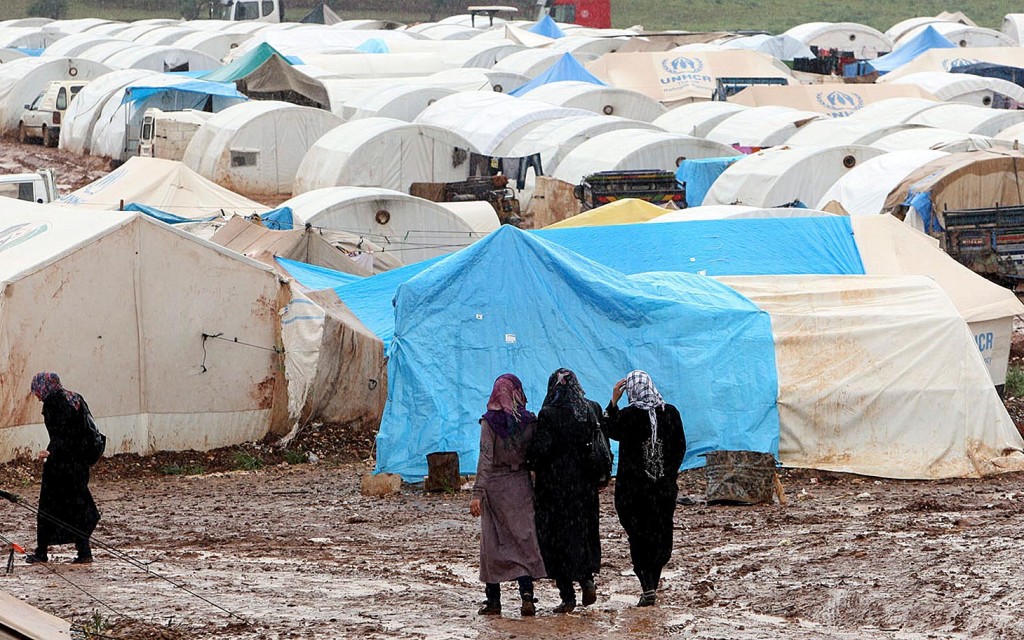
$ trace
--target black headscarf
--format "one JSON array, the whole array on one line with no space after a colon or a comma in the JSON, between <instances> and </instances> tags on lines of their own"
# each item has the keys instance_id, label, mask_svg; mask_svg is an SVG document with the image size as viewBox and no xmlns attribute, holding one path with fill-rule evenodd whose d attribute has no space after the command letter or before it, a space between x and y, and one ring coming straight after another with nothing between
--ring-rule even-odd
<instances>
[{"instance_id":1,"label":"black headscarf","mask_svg":"<svg viewBox=\"0 0 1024 640\"><path fill-rule=\"evenodd\" d=\"M582 421L589 420L592 416L593 410L586 398L583 390L574 372L568 369L560 368L549 377L547 394L542 406L564 407L571 409L576 419Z\"/></svg>"}]
</instances>

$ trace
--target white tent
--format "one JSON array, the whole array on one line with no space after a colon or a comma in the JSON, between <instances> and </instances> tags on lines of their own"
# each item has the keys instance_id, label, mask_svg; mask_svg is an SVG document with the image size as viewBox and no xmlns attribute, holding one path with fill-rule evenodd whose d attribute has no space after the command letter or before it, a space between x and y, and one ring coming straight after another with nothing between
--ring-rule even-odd
<instances>
[{"instance_id":1,"label":"white tent","mask_svg":"<svg viewBox=\"0 0 1024 640\"><path fill-rule=\"evenodd\" d=\"M0 48L0 64L2 64L14 60L27 57L25 53L15 49L5 48Z\"/></svg>"},{"instance_id":2,"label":"white tent","mask_svg":"<svg viewBox=\"0 0 1024 640\"><path fill-rule=\"evenodd\" d=\"M139 37L156 30L161 29L167 26L166 24L152 23L144 23L137 21L132 23L130 27L122 31L119 31L116 37L123 40L135 42Z\"/></svg>"},{"instance_id":3,"label":"white tent","mask_svg":"<svg viewBox=\"0 0 1024 640\"><path fill-rule=\"evenodd\" d=\"M918 113L907 121L910 123L992 137L1012 125L1024 122L1024 111L1001 109L992 109L957 103L945 103Z\"/></svg>"},{"instance_id":4,"label":"white tent","mask_svg":"<svg viewBox=\"0 0 1024 640\"><path fill-rule=\"evenodd\" d=\"M670 132L681 133L698 137L704 137L718 124L737 112L747 109L747 106L723 101L703 101L684 104L673 108L653 121L654 124Z\"/></svg>"},{"instance_id":5,"label":"white tent","mask_svg":"<svg viewBox=\"0 0 1024 640\"><path fill-rule=\"evenodd\" d=\"M893 50L893 43L886 35L871 27L862 24L846 22L833 23L825 22L813 22L794 26L784 33L808 46L845 51L852 51L857 59L871 59Z\"/></svg>"},{"instance_id":6,"label":"white tent","mask_svg":"<svg viewBox=\"0 0 1024 640\"><path fill-rule=\"evenodd\" d=\"M923 149L917 150L894 151L868 160L859 164L836 181L815 204L821 210L830 202L834 201L841 205L850 215L868 215L881 213L887 196L897 186L910 174L921 166L947 154L946 152Z\"/></svg>"},{"instance_id":7,"label":"white tent","mask_svg":"<svg viewBox=\"0 0 1024 640\"><path fill-rule=\"evenodd\" d=\"M89 60L96 62L102 62L114 55L120 52L136 49L142 46L131 42L114 39L102 41L81 51L78 55L79 58Z\"/></svg>"},{"instance_id":8,"label":"white tent","mask_svg":"<svg viewBox=\"0 0 1024 640\"><path fill-rule=\"evenodd\" d=\"M866 120L854 120L850 118L829 118L809 122L798 129L784 143L789 146L823 146L853 144L868 145L885 136L904 130L925 127L919 124L880 124Z\"/></svg>"},{"instance_id":9,"label":"white tent","mask_svg":"<svg viewBox=\"0 0 1024 640\"><path fill-rule=\"evenodd\" d=\"M56 31L47 31L32 27L9 27L0 29L0 47L39 49L44 49L66 35Z\"/></svg>"},{"instance_id":10,"label":"white tent","mask_svg":"<svg viewBox=\"0 0 1024 640\"><path fill-rule=\"evenodd\" d=\"M1020 13L1009 13L1004 16L1001 31L1005 35L1013 42L1015 46L1021 46L1024 42L1024 14Z\"/></svg>"},{"instance_id":11,"label":"white tent","mask_svg":"<svg viewBox=\"0 0 1024 640\"><path fill-rule=\"evenodd\" d=\"M1019 103L1024 103L1024 88L1005 80L960 73L928 72L920 72L903 76L891 81L898 84L913 84L936 96L940 101L965 103L983 107L992 107L997 95L1009 97Z\"/></svg>"},{"instance_id":12,"label":"white tent","mask_svg":"<svg viewBox=\"0 0 1024 640\"><path fill-rule=\"evenodd\" d=\"M200 219L216 216L229 217L233 215L249 216L267 211L269 207L244 197L205 179L180 162L156 158L133 157L108 175L61 198L61 203L86 209L117 210L123 205L134 204L146 205L182 218Z\"/></svg>"},{"instance_id":13,"label":"white tent","mask_svg":"<svg viewBox=\"0 0 1024 640\"><path fill-rule=\"evenodd\" d=\"M201 175L230 189L244 193L263 194L290 194L299 165L309 148L325 133L343 122L338 116L323 110L273 101L252 101L233 106L211 117L196 133L186 149L183 162Z\"/></svg>"},{"instance_id":14,"label":"white tent","mask_svg":"<svg viewBox=\"0 0 1024 640\"><path fill-rule=\"evenodd\" d=\"M916 27L904 33L896 43L897 48L911 41L925 29L931 26L948 40L959 47L983 47L1016 46L1009 36L993 29L967 25L954 22L937 22Z\"/></svg>"},{"instance_id":15,"label":"white tent","mask_svg":"<svg viewBox=\"0 0 1024 640\"><path fill-rule=\"evenodd\" d=\"M823 148L799 147L776 147L751 154L732 164L718 177L706 194L703 205L737 204L761 207L776 207L799 201L806 206L813 206L834 183L860 163L881 155L882 151L867 146L843 145Z\"/></svg>"},{"instance_id":16,"label":"white tent","mask_svg":"<svg viewBox=\"0 0 1024 640\"><path fill-rule=\"evenodd\" d=\"M107 454L130 452L146 454L159 450L209 449L261 438L287 427L287 389L281 369L279 312L287 300L277 275L270 268L136 213L97 212L87 215L51 206L14 202L4 205L3 259L0 263L0 373L5 381L0 392L6 410L0 418L0 461L43 449L47 441L37 400L27 390L37 371L57 371L68 388L80 392L87 399L101 431L108 437Z\"/></svg>"},{"instance_id":17,"label":"white tent","mask_svg":"<svg viewBox=\"0 0 1024 640\"><path fill-rule=\"evenodd\" d=\"M472 67L490 68L499 60L525 48L519 45L473 40L443 41L409 39L387 42L389 54L427 54L439 56L445 68Z\"/></svg>"},{"instance_id":18,"label":"white tent","mask_svg":"<svg viewBox=\"0 0 1024 640\"><path fill-rule=\"evenodd\" d=\"M104 21L103 23L83 29L83 31L87 31L95 35L108 36L116 35L118 33L130 27L129 23L114 21Z\"/></svg>"},{"instance_id":19,"label":"white tent","mask_svg":"<svg viewBox=\"0 0 1024 640\"><path fill-rule=\"evenodd\" d=\"M779 382L780 459L784 465L898 478L976 477L1024 468L1024 443L1000 400L970 331L947 295L932 279L920 276L779 276L718 278L771 315ZM814 375L808 375L808 362L814 363Z\"/></svg>"},{"instance_id":20,"label":"white tent","mask_svg":"<svg viewBox=\"0 0 1024 640\"><path fill-rule=\"evenodd\" d=\"M83 33L70 35L55 42L45 49L41 55L44 57L74 57L97 45L109 42L119 42L115 38L96 35L87 32Z\"/></svg>"},{"instance_id":21,"label":"white tent","mask_svg":"<svg viewBox=\"0 0 1024 640\"><path fill-rule=\"evenodd\" d=\"M496 71L500 71L516 73L532 79L540 75L562 58L565 52L544 48L538 49L529 49L518 52L504 58L496 63L492 68ZM582 54L577 59L581 64L595 59L599 56L589 54Z\"/></svg>"},{"instance_id":22,"label":"white tent","mask_svg":"<svg viewBox=\"0 0 1024 640\"><path fill-rule=\"evenodd\" d=\"M630 129L621 129L601 134L582 143L565 155L552 174L555 178L571 184L576 184L586 175L599 171L622 170L652 170L675 171L681 161L685 159L736 156L740 153L728 146L711 141L686 135Z\"/></svg>"},{"instance_id":23,"label":"white tent","mask_svg":"<svg viewBox=\"0 0 1024 640\"><path fill-rule=\"evenodd\" d=\"M43 92L49 83L56 80L91 80L109 72L110 68L104 65L77 58L55 58L28 57L16 59L0 66L0 133L16 131L23 109Z\"/></svg>"},{"instance_id":24,"label":"white tent","mask_svg":"<svg viewBox=\"0 0 1024 640\"><path fill-rule=\"evenodd\" d=\"M891 133L872 142L870 146L887 151L895 151L921 149L927 149L945 151L949 153L989 149L997 147L1011 147L1009 143L1003 144L993 138L979 135L928 127L921 127Z\"/></svg>"},{"instance_id":25,"label":"white tent","mask_svg":"<svg viewBox=\"0 0 1024 640\"><path fill-rule=\"evenodd\" d=\"M406 32L415 34L421 37L436 41L468 41L483 32L481 30L467 26L452 24L425 23L420 25L416 25L408 28Z\"/></svg>"},{"instance_id":26,"label":"white tent","mask_svg":"<svg viewBox=\"0 0 1024 640\"><path fill-rule=\"evenodd\" d=\"M994 138L1001 140L1008 141L1012 143L1016 142L1018 147L1020 142L1024 140L1024 123L1018 123L1018 124L1010 126L996 134Z\"/></svg>"},{"instance_id":27,"label":"white tent","mask_svg":"<svg viewBox=\"0 0 1024 640\"><path fill-rule=\"evenodd\" d=\"M249 38L244 34L234 34L204 31L193 31L168 44L177 48L192 50L205 54L216 60L222 60L235 48Z\"/></svg>"},{"instance_id":28,"label":"white tent","mask_svg":"<svg viewBox=\"0 0 1024 640\"><path fill-rule=\"evenodd\" d=\"M652 131L661 131L652 124L617 117L591 115L587 116L554 119L543 122L509 145L500 145L493 153L500 157L524 157L539 153L541 157L541 167L545 175L551 175L565 156L581 144L595 137L611 131L627 129L635 131L645 130Z\"/></svg>"},{"instance_id":29,"label":"white tent","mask_svg":"<svg viewBox=\"0 0 1024 640\"><path fill-rule=\"evenodd\" d=\"M829 216L836 215L825 211L792 207L763 208L744 205L701 205L670 212L647 221L647 223L679 222L701 220L784 218L795 218Z\"/></svg>"},{"instance_id":30,"label":"white tent","mask_svg":"<svg viewBox=\"0 0 1024 640\"><path fill-rule=\"evenodd\" d=\"M159 72L179 72L212 70L221 67L220 62L206 54L197 51L167 46L148 46L140 45L133 48L117 52L105 59L104 63L113 68L128 69L126 68L147 69Z\"/></svg>"},{"instance_id":31,"label":"white tent","mask_svg":"<svg viewBox=\"0 0 1024 640\"><path fill-rule=\"evenodd\" d=\"M498 93L507 93L516 89L530 81L527 77L519 74L508 72L496 71L492 69L474 69L482 72L487 78L493 90Z\"/></svg>"},{"instance_id":32,"label":"white tent","mask_svg":"<svg viewBox=\"0 0 1024 640\"><path fill-rule=\"evenodd\" d=\"M134 38L133 41L141 45L171 46L175 45L175 42L185 36L196 33L196 31L188 27L176 26L164 26L153 30ZM119 36L126 32L122 32Z\"/></svg>"},{"instance_id":33,"label":"white tent","mask_svg":"<svg viewBox=\"0 0 1024 640\"><path fill-rule=\"evenodd\" d=\"M433 53L385 54L367 54L354 52L341 54L303 54L300 58L304 64L317 67L328 72L335 78L350 79L373 79L427 76L447 69L442 56Z\"/></svg>"},{"instance_id":34,"label":"white tent","mask_svg":"<svg viewBox=\"0 0 1024 640\"><path fill-rule=\"evenodd\" d=\"M853 122L868 122L879 125L896 124L905 123L918 113L937 106L938 102L921 98L903 97L905 98L892 98L867 104L844 119Z\"/></svg>"},{"instance_id":35,"label":"white tent","mask_svg":"<svg viewBox=\"0 0 1024 640\"><path fill-rule=\"evenodd\" d=\"M60 132L59 148L78 154L87 154L90 150L93 131L100 117L103 108L112 95L122 95L125 87L144 79L154 79L160 76L152 71L138 69L115 70L103 75L84 86L65 112L64 119Z\"/></svg>"},{"instance_id":36,"label":"white tent","mask_svg":"<svg viewBox=\"0 0 1024 640\"><path fill-rule=\"evenodd\" d=\"M588 54L598 56L617 51L630 40L624 37L597 37L589 36L569 35L562 38L556 39L547 46L548 49L561 51L575 55Z\"/></svg>"},{"instance_id":37,"label":"white tent","mask_svg":"<svg viewBox=\"0 0 1024 640\"><path fill-rule=\"evenodd\" d=\"M490 81L483 72L459 69L451 70L425 76L416 76L388 78L334 78L322 71L323 75L317 75L317 68L304 65L296 65L288 68L316 78L316 83L323 86L333 112L341 116L352 112L351 107L346 111L346 106L349 101L362 100L365 96L391 89L398 86L419 87L427 87L433 89L444 89L454 92L486 91L490 89Z\"/></svg>"},{"instance_id":38,"label":"white tent","mask_svg":"<svg viewBox=\"0 0 1024 640\"><path fill-rule=\"evenodd\" d=\"M387 252L395 252L401 261L408 264L453 252L472 243L499 227L498 217L487 203L451 203L455 205L468 204L470 213L461 213L458 206L449 208L439 204L387 189L355 187L333 187L300 194L280 205L291 208L294 225L310 224L314 227L346 232L366 238ZM490 210L489 216L480 214L481 209L476 205L483 205Z\"/></svg>"},{"instance_id":39,"label":"white tent","mask_svg":"<svg viewBox=\"0 0 1024 640\"><path fill-rule=\"evenodd\" d=\"M559 106L583 109L598 114L618 116L629 119L647 122L651 122L666 112L665 107L660 103L645 95L631 90L597 85L592 83L576 81L560 81L542 85L522 94L523 97Z\"/></svg>"},{"instance_id":40,"label":"white tent","mask_svg":"<svg viewBox=\"0 0 1024 640\"><path fill-rule=\"evenodd\" d=\"M813 58L813 53L808 45L790 35L782 34L773 36L766 34L756 34L747 36L731 37L717 41L720 48L725 49L743 49L755 51L769 55L779 60L790 61L796 58Z\"/></svg>"},{"instance_id":41,"label":"white tent","mask_svg":"<svg viewBox=\"0 0 1024 640\"><path fill-rule=\"evenodd\" d=\"M905 34L911 30L931 24L946 22L950 22L950 20L941 17L923 16L919 16L906 19L898 22L885 31L885 35L894 43L900 40Z\"/></svg>"},{"instance_id":42,"label":"white tent","mask_svg":"<svg viewBox=\"0 0 1024 640\"><path fill-rule=\"evenodd\" d=\"M292 193L298 194L326 187L343 186L379 187L408 193L413 182L450 182L466 180L470 173L469 153L475 151L470 143L453 132L428 125L414 124L388 118L366 118L345 123L327 132L310 147L298 168Z\"/></svg>"},{"instance_id":43,"label":"white tent","mask_svg":"<svg viewBox=\"0 0 1024 640\"><path fill-rule=\"evenodd\" d=\"M484 155L490 155L497 147L512 136L522 135L532 127L545 120L575 116L593 115L588 111L558 107L542 102L512 97L498 92L462 92L439 100L421 112L414 122L436 126L457 133L469 141Z\"/></svg>"},{"instance_id":44,"label":"white tent","mask_svg":"<svg viewBox=\"0 0 1024 640\"><path fill-rule=\"evenodd\" d=\"M726 145L736 144L753 147L773 146L783 143L789 138L802 126L810 122L827 117L817 113L797 110L786 107L770 106L749 108L735 113L724 119L710 130L705 137L710 140Z\"/></svg>"},{"instance_id":45,"label":"white tent","mask_svg":"<svg viewBox=\"0 0 1024 640\"><path fill-rule=\"evenodd\" d=\"M440 99L456 93L453 89L442 87L407 85L393 85L383 88L366 90L345 101L342 107L342 116L349 120L377 117L394 119L411 122L427 107ZM332 103L332 110L338 114L337 108Z\"/></svg>"}]
</instances>

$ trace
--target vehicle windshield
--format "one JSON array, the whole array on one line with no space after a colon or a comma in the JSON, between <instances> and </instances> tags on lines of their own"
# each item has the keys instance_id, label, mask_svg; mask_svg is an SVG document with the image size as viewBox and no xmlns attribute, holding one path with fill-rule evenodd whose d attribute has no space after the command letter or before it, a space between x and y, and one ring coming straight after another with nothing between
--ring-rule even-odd
<instances>
[{"instance_id":1,"label":"vehicle windshield","mask_svg":"<svg viewBox=\"0 0 1024 640\"><path fill-rule=\"evenodd\" d=\"M29 108L31 110L38 110L40 104L45 94L45 90L44 92L39 94L31 104Z\"/></svg>"},{"instance_id":2,"label":"vehicle windshield","mask_svg":"<svg viewBox=\"0 0 1024 640\"><path fill-rule=\"evenodd\" d=\"M239 1L235 3L235 20L244 20L259 19L259 2L254 0L255 1Z\"/></svg>"}]
</instances>

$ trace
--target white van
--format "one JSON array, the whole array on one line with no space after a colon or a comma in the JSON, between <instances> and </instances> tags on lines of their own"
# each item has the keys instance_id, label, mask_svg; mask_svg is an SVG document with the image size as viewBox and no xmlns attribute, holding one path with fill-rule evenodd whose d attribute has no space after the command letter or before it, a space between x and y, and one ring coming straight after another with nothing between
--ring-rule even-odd
<instances>
[{"instance_id":1,"label":"white van","mask_svg":"<svg viewBox=\"0 0 1024 640\"><path fill-rule=\"evenodd\" d=\"M58 145L60 127L65 113L70 103L87 83L87 81L71 80L69 81L51 81L43 92L30 105L26 105L19 122L18 131L19 142L26 142L30 139L38 139L47 146L54 147Z\"/></svg>"},{"instance_id":2,"label":"white van","mask_svg":"<svg viewBox=\"0 0 1024 640\"><path fill-rule=\"evenodd\" d=\"M7 197L42 204L56 201L59 196L54 176L51 170L45 169L34 173L0 174L0 197Z\"/></svg>"},{"instance_id":3,"label":"white van","mask_svg":"<svg viewBox=\"0 0 1024 640\"><path fill-rule=\"evenodd\" d=\"M222 8L221 18L225 20L238 21L257 20L262 22L279 23L283 21L284 15L284 7L283 0L221 0Z\"/></svg>"}]
</instances>

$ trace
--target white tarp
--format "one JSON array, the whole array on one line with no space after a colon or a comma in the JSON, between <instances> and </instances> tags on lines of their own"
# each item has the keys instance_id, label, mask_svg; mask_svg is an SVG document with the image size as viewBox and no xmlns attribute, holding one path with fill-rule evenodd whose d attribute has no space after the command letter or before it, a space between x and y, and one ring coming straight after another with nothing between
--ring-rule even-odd
<instances>
[{"instance_id":1,"label":"white tarp","mask_svg":"<svg viewBox=\"0 0 1024 640\"><path fill-rule=\"evenodd\" d=\"M89 81L112 70L105 65L78 58L55 58L27 57L18 59L0 65L0 133L16 131L25 105L32 103L39 94L43 92L51 81L60 80L76 80Z\"/></svg>"},{"instance_id":2,"label":"white tarp","mask_svg":"<svg viewBox=\"0 0 1024 640\"><path fill-rule=\"evenodd\" d=\"M791 37L809 46L814 46L820 49L837 49L841 51L852 51L856 59L872 59L893 50L893 43L886 35L871 27L862 24L847 22L832 23L828 22L814 22L794 26L783 34Z\"/></svg>"},{"instance_id":3,"label":"white tarp","mask_svg":"<svg viewBox=\"0 0 1024 640\"><path fill-rule=\"evenodd\" d=\"M1024 123L1024 111L1015 110L983 108L965 104L947 103L920 112L911 118L908 123L919 124L939 128L992 137L1014 124Z\"/></svg>"},{"instance_id":4,"label":"white tarp","mask_svg":"<svg viewBox=\"0 0 1024 640\"><path fill-rule=\"evenodd\" d=\"M818 113L793 109L779 106L762 106L749 108L732 114L717 124L706 134L705 138L727 145L737 144L752 147L774 146L783 143L805 124L826 117Z\"/></svg>"},{"instance_id":5,"label":"white tarp","mask_svg":"<svg viewBox=\"0 0 1024 640\"><path fill-rule=\"evenodd\" d=\"M892 98L868 104L852 114L846 119L860 123L868 122L879 125L890 124L900 124L905 123L916 114L935 107L938 103L928 99L908 97Z\"/></svg>"},{"instance_id":6,"label":"white tarp","mask_svg":"<svg viewBox=\"0 0 1024 640\"><path fill-rule=\"evenodd\" d=\"M921 128L925 125L907 124L880 124L870 121L854 120L850 118L832 118L812 121L802 126L786 140L785 144L789 146L825 146L849 144L869 145L877 140L890 134L909 129Z\"/></svg>"},{"instance_id":7,"label":"white tarp","mask_svg":"<svg viewBox=\"0 0 1024 640\"><path fill-rule=\"evenodd\" d=\"M895 45L899 47L911 41L925 29L932 27L953 44L961 48L1015 47L1012 38L1003 33L992 29L943 21L915 27L902 34ZM962 54L970 57L970 50Z\"/></svg>"},{"instance_id":8,"label":"white tarp","mask_svg":"<svg viewBox=\"0 0 1024 640\"><path fill-rule=\"evenodd\" d=\"M1008 97L1019 103L1024 103L1024 89L1018 85L1003 79L977 76L961 73L931 72L920 72L892 79L893 83L913 84L929 92L941 101L966 103L981 107L992 107L997 94Z\"/></svg>"},{"instance_id":9,"label":"white tarp","mask_svg":"<svg viewBox=\"0 0 1024 640\"><path fill-rule=\"evenodd\" d=\"M204 71L218 69L221 65L219 61L204 53L197 51L167 46L153 46L142 45L117 52L107 58L102 62L113 68L125 69L129 68L146 69L162 73L171 72Z\"/></svg>"},{"instance_id":10,"label":"white tarp","mask_svg":"<svg viewBox=\"0 0 1024 640\"><path fill-rule=\"evenodd\" d=\"M927 149L943 151L950 153L990 149L1000 147L1010 147L1011 143L984 136L928 127L923 127L899 131L880 137L869 145L889 152L902 150Z\"/></svg>"},{"instance_id":11,"label":"white tarp","mask_svg":"<svg viewBox=\"0 0 1024 640\"><path fill-rule=\"evenodd\" d=\"M895 478L935 479L953 477L974 477L1024 469L1024 442L998 396L970 331L947 295L928 277L836 276L719 277L771 315L779 382L780 458L784 465Z\"/></svg>"},{"instance_id":12,"label":"white tarp","mask_svg":"<svg viewBox=\"0 0 1024 640\"><path fill-rule=\"evenodd\" d=\"M198 129L187 148L183 160L187 166L206 178L235 191L253 194L290 194L299 165L309 148L324 134L343 122L339 117L324 110L273 101L251 101L236 105L214 115Z\"/></svg>"},{"instance_id":13,"label":"white tarp","mask_svg":"<svg viewBox=\"0 0 1024 640\"><path fill-rule=\"evenodd\" d=\"M542 85L522 94L525 98L537 100L558 106L583 109L600 115L615 116L646 122L651 122L666 112L664 106L645 95L631 90L603 86L581 81L560 81Z\"/></svg>"},{"instance_id":14,"label":"white tarp","mask_svg":"<svg viewBox=\"0 0 1024 640\"><path fill-rule=\"evenodd\" d=\"M654 124L670 132L679 133L700 137L704 137L718 124L737 112L747 109L747 106L723 101L703 101L684 104L673 108L653 121Z\"/></svg>"},{"instance_id":15,"label":"white tarp","mask_svg":"<svg viewBox=\"0 0 1024 640\"><path fill-rule=\"evenodd\" d=\"M34 205L13 200L3 205L0 239L0 362L0 401L6 409L0 417L0 461L42 449L48 441L37 400L27 392L33 375L39 371L57 371L65 385L85 396L102 432L108 436L107 453L151 453L158 450L210 449L260 438L284 425L287 391L281 371L279 310L283 305L279 278L270 268L137 213L95 212L85 215L50 205Z\"/></svg>"},{"instance_id":16,"label":"white tarp","mask_svg":"<svg viewBox=\"0 0 1024 640\"><path fill-rule=\"evenodd\" d=\"M332 103L332 111L349 120L378 117L411 122L427 107L440 99L456 93L455 90L444 87L421 86L398 84L364 91L343 103L341 114Z\"/></svg>"},{"instance_id":17,"label":"white tarp","mask_svg":"<svg viewBox=\"0 0 1024 640\"><path fill-rule=\"evenodd\" d=\"M113 71L91 81L82 88L65 113L60 133L59 148L81 155L89 153L92 140L92 135L104 107L112 95L123 95L124 88L144 79L157 80L163 75L147 70L135 69Z\"/></svg>"},{"instance_id":18,"label":"white tarp","mask_svg":"<svg viewBox=\"0 0 1024 640\"><path fill-rule=\"evenodd\" d=\"M737 204L759 207L778 207L797 201L806 206L814 206L834 183L859 164L883 154L880 150L858 144L822 148L806 147L774 147L749 155L730 165L711 186L702 203L706 205Z\"/></svg>"},{"instance_id":19,"label":"white tarp","mask_svg":"<svg viewBox=\"0 0 1024 640\"><path fill-rule=\"evenodd\" d=\"M299 166L294 182L293 195L326 187L345 186L380 187L408 193L413 182L452 182L466 180L470 174L470 152L476 152L471 144L454 132L427 125L409 123L387 118L366 118L345 123L329 131L312 145Z\"/></svg>"}]
</instances>

